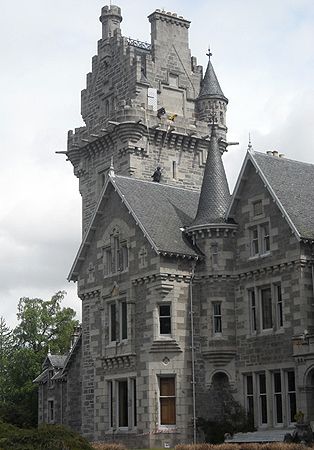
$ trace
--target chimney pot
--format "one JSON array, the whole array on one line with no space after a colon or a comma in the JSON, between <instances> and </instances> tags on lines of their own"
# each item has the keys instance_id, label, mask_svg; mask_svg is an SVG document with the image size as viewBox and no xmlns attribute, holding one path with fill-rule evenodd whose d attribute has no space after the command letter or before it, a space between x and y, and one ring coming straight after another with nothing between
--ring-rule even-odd
<instances>
[{"instance_id":1,"label":"chimney pot","mask_svg":"<svg viewBox=\"0 0 314 450\"><path fill-rule=\"evenodd\" d=\"M279 156L279 152L275 150L274 152L273 150L273 156L278 157Z\"/></svg>"}]
</instances>

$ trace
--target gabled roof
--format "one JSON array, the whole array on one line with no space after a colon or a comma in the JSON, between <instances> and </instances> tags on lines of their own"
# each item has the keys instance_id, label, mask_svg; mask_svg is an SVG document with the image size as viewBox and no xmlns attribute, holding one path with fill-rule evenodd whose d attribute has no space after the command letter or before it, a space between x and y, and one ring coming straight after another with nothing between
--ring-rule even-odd
<instances>
[{"instance_id":1,"label":"gabled roof","mask_svg":"<svg viewBox=\"0 0 314 450\"><path fill-rule=\"evenodd\" d=\"M260 176L269 192L289 224L298 239L305 239L314 240L314 165L276 156L256 152L251 150L247 154L233 194L231 204L226 215L231 216L242 181L243 175L249 161L251 162Z\"/></svg>"},{"instance_id":2,"label":"gabled roof","mask_svg":"<svg viewBox=\"0 0 314 450\"><path fill-rule=\"evenodd\" d=\"M200 254L185 237L182 232L182 228L189 225L195 217L199 196L199 192L178 187L127 177L109 174L108 180L104 188L90 224L70 272L68 279L76 281L81 262L88 248L105 205L110 187L115 190L139 227L157 254L165 253L170 255L199 258Z\"/></svg>"},{"instance_id":3,"label":"gabled roof","mask_svg":"<svg viewBox=\"0 0 314 450\"><path fill-rule=\"evenodd\" d=\"M228 102L228 100L224 95L221 88L210 59L209 59L207 67L204 78L201 83L201 87L200 92L198 98L205 97L214 97L221 98L227 102Z\"/></svg>"},{"instance_id":4,"label":"gabled roof","mask_svg":"<svg viewBox=\"0 0 314 450\"><path fill-rule=\"evenodd\" d=\"M43 367L47 367L51 365L52 366L56 369L63 368L66 359L66 355L56 355L48 354L43 364Z\"/></svg>"}]
</instances>

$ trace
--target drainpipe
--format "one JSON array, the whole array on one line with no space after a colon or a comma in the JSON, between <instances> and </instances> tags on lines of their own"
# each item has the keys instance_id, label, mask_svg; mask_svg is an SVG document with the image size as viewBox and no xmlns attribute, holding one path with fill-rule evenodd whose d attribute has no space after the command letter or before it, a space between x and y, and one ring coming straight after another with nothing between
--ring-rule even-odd
<instances>
[{"instance_id":1,"label":"drainpipe","mask_svg":"<svg viewBox=\"0 0 314 450\"><path fill-rule=\"evenodd\" d=\"M192 367L192 392L193 414L193 444L196 445L196 403L195 380L195 360L194 337L194 322L193 299L193 283L195 275L195 261L193 261L189 286L190 304L190 314L191 336L191 345Z\"/></svg>"},{"instance_id":2,"label":"drainpipe","mask_svg":"<svg viewBox=\"0 0 314 450\"><path fill-rule=\"evenodd\" d=\"M311 260L312 258L311 265L312 282L312 287L313 299L314 301L314 244L312 241L311 250Z\"/></svg>"}]
</instances>

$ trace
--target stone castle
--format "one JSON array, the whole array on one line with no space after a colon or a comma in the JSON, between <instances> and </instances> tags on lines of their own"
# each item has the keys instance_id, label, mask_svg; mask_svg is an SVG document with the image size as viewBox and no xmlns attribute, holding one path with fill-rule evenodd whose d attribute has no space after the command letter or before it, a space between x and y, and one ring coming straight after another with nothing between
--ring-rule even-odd
<instances>
[{"instance_id":1,"label":"stone castle","mask_svg":"<svg viewBox=\"0 0 314 450\"><path fill-rule=\"evenodd\" d=\"M259 153L249 147L234 193L230 195L221 155L228 149L226 118L228 100L223 93L212 65L211 54L205 72L190 53L188 32L191 22L174 13L158 10L148 16L151 27L151 44L123 37L120 28L122 17L119 6L104 6L101 13L102 33L82 97L82 116L86 125L68 133L67 159L72 163L82 198L82 241L68 279L77 282L78 295L82 302L82 329L78 332L68 355L47 355L42 372L35 381L39 386L39 422L66 424L91 440L124 442L131 447L167 447L201 438L196 429L196 417L217 421L232 403L240 404L259 430L279 429L282 433L294 424L297 410L302 410L307 420L314 420L314 277L313 273L314 211L313 193L314 166L290 160L275 152Z\"/></svg>"}]
</instances>

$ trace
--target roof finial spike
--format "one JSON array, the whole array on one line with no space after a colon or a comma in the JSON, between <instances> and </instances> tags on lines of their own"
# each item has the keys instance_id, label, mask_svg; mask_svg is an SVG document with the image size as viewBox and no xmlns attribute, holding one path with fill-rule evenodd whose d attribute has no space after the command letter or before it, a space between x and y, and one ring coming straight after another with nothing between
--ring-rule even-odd
<instances>
[{"instance_id":1,"label":"roof finial spike","mask_svg":"<svg viewBox=\"0 0 314 450\"><path fill-rule=\"evenodd\" d=\"M208 53L205 54L209 57L209 61L210 59L212 55L212 54L210 50L210 44L208 47Z\"/></svg>"},{"instance_id":2,"label":"roof finial spike","mask_svg":"<svg viewBox=\"0 0 314 450\"><path fill-rule=\"evenodd\" d=\"M113 156L111 156L111 159L109 171L109 175L110 177L114 177L115 175L114 167Z\"/></svg>"},{"instance_id":3,"label":"roof finial spike","mask_svg":"<svg viewBox=\"0 0 314 450\"><path fill-rule=\"evenodd\" d=\"M50 344L48 344L48 350L47 355L50 356L51 356Z\"/></svg>"},{"instance_id":4,"label":"roof finial spike","mask_svg":"<svg viewBox=\"0 0 314 450\"><path fill-rule=\"evenodd\" d=\"M249 131L249 137L248 146L248 150L252 150L253 148L251 140L251 134Z\"/></svg>"}]
</instances>

